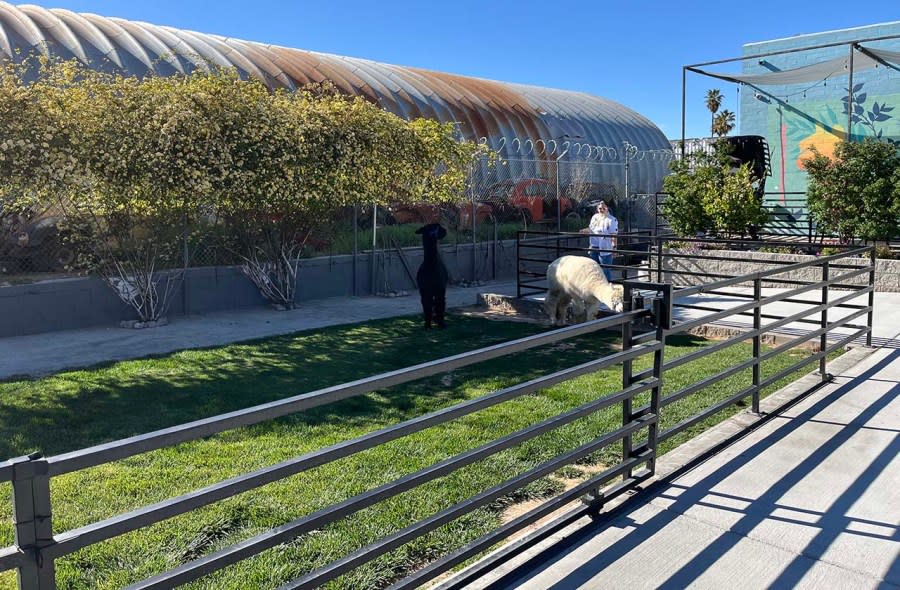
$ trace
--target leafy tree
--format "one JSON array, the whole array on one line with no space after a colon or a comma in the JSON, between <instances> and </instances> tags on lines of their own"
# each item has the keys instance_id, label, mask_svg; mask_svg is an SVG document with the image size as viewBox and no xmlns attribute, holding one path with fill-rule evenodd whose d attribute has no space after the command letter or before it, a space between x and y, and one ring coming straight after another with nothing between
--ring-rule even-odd
<instances>
[{"instance_id":1,"label":"leafy tree","mask_svg":"<svg viewBox=\"0 0 900 590\"><path fill-rule=\"evenodd\" d=\"M704 206L707 187L711 185L714 168L710 166L699 167L696 171L692 171L688 159L672 161L672 174L664 179L663 188L669 195L666 199L663 206L663 213L671 228L680 236L692 237L713 227L712 221L706 211Z\"/></svg>"},{"instance_id":2,"label":"leafy tree","mask_svg":"<svg viewBox=\"0 0 900 590\"><path fill-rule=\"evenodd\" d=\"M426 120L408 122L358 97L343 96L327 86L315 86L293 93L260 94L247 101L237 96L230 103L229 158L238 171L219 194L217 210L228 227L234 248L244 262L242 268L268 300L285 308L293 307L302 251L312 231L324 225L340 208L357 203L442 202L462 193L468 166L481 149L474 144L456 141L454 127Z\"/></svg>"},{"instance_id":3,"label":"leafy tree","mask_svg":"<svg viewBox=\"0 0 900 590\"><path fill-rule=\"evenodd\" d=\"M269 299L290 307L293 303L300 255L308 234L342 206L364 202L445 201L461 194L470 164L482 151L476 144L457 141L454 127L424 120L408 122L358 97L344 97L325 85L294 92L270 92L259 80L242 80L235 70L207 68L186 75L137 79L89 70L75 61L40 60L40 64L6 65L0 87L0 124L5 125L0 147L0 189L21 207L37 204L58 208L79 245L85 266L102 277L146 321L161 318L183 274L185 231L211 227L229 238L229 246L243 257L245 272Z\"/></svg>"},{"instance_id":4,"label":"leafy tree","mask_svg":"<svg viewBox=\"0 0 900 590\"><path fill-rule=\"evenodd\" d=\"M834 160L813 149L813 156L802 161L809 175L808 204L811 215L821 229L836 233L845 242L855 237L874 240L887 240L897 236L900 231L900 157L895 146L887 142L867 137L863 142L840 142L835 146Z\"/></svg>"},{"instance_id":5,"label":"leafy tree","mask_svg":"<svg viewBox=\"0 0 900 590\"><path fill-rule=\"evenodd\" d=\"M712 155L700 154L684 160L678 160L672 163L672 174L664 179L664 189L670 195L665 202L664 213L672 229L681 236L692 236L710 230L723 233L755 236L759 228L769 216L763 207L761 197L755 189L749 165L735 167L728 156L727 146L720 144Z\"/></svg>"},{"instance_id":6,"label":"leafy tree","mask_svg":"<svg viewBox=\"0 0 900 590\"><path fill-rule=\"evenodd\" d=\"M714 136L715 121L715 117L721 107L723 101L723 97L719 89L711 89L706 92L705 103L707 108L711 114L711 132Z\"/></svg>"},{"instance_id":7,"label":"leafy tree","mask_svg":"<svg viewBox=\"0 0 900 590\"><path fill-rule=\"evenodd\" d=\"M735 128L735 114L727 109L713 116L712 131L713 135L720 137L725 137Z\"/></svg>"},{"instance_id":8,"label":"leafy tree","mask_svg":"<svg viewBox=\"0 0 900 590\"><path fill-rule=\"evenodd\" d=\"M217 121L210 117L207 103L222 95L229 79L214 72L198 71L187 76L132 78L92 71L77 63L44 61L36 81L28 87L65 137L67 152L74 162L77 174L71 175L52 194L86 266L105 280L126 303L134 308L142 322L161 319L183 277L185 262L182 253L185 229L192 224L204 203L209 203L227 168Z\"/></svg>"},{"instance_id":9,"label":"leafy tree","mask_svg":"<svg viewBox=\"0 0 900 590\"><path fill-rule=\"evenodd\" d=\"M742 236L749 235L755 239L759 228L768 218L768 214L763 205L761 197L755 189L749 163L735 169L727 164L712 168L713 189L705 195L704 208L717 231Z\"/></svg>"}]
</instances>

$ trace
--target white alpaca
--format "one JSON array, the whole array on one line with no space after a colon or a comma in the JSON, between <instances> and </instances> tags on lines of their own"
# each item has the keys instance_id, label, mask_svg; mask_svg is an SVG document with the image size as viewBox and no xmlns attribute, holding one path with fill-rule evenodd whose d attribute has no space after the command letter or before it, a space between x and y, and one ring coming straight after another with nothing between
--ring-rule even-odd
<instances>
[{"instance_id":1,"label":"white alpaca","mask_svg":"<svg viewBox=\"0 0 900 590\"><path fill-rule=\"evenodd\" d=\"M595 319L601 303L605 304L608 308L617 313L623 311L623 286L613 285L608 282L599 264L590 258L579 256L563 256L552 262L548 268L547 275L549 289L544 306L554 326L565 324L566 310L570 302L575 304L577 310L585 310L585 321Z\"/></svg>"}]
</instances>

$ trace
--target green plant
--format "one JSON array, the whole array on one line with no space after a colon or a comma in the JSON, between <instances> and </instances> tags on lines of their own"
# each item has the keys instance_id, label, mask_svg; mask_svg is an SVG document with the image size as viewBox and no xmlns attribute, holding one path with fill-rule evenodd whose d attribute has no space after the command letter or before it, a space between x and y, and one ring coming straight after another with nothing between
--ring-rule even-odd
<instances>
[{"instance_id":1,"label":"green plant","mask_svg":"<svg viewBox=\"0 0 900 590\"><path fill-rule=\"evenodd\" d=\"M802 161L809 174L808 204L811 215L821 229L835 233L846 243L855 237L870 240L886 240L897 236L900 231L900 157L895 146L887 142L867 137L863 142L840 142L836 145L833 160L812 148L813 156Z\"/></svg>"},{"instance_id":2,"label":"green plant","mask_svg":"<svg viewBox=\"0 0 900 590\"><path fill-rule=\"evenodd\" d=\"M692 236L704 231L713 230L722 233L755 236L758 227L766 221L768 214L763 207L761 197L755 189L749 165L733 168L724 145L720 143L714 154L697 156L693 158L673 162L671 175L664 179L664 189L670 195L663 204L663 213L674 231L681 236Z\"/></svg>"},{"instance_id":3,"label":"green plant","mask_svg":"<svg viewBox=\"0 0 900 590\"><path fill-rule=\"evenodd\" d=\"M707 185L707 190L704 195L704 208L717 231L730 234L747 235L755 235L758 227L765 223L769 213L763 208L762 199L755 189L749 165L745 164L735 170L728 165L717 166L713 168L713 186Z\"/></svg>"},{"instance_id":4,"label":"green plant","mask_svg":"<svg viewBox=\"0 0 900 590\"><path fill-rule=\"evenodd\" d=\"M894 251L887 245L877 245L875 248L875 252L876 258L881 259L892 259L896 258Z\"/></svg>"},{"instance_id":5,"label":"green plant","mask_svg":"<svg viewBox=\"0 0 900 590\"><path fill-rule=\"evenodd\" d=\"M735 125L735 114L731 111L726 109L714 116L712 127L712 132L714 136L724 137L734 129Z\"/></svg>"},{"instance_id":6,"label":"green plant","mask_svg":"<svg viewBox=\"0 0 900 590\"><path fill-rule=\"evenodd\" d=\"M713 174L713 168L705 166L693 171L688 160L675 160L671 166L673 173L665 178L663 186L665 191L669 194L662 206L662 212L671 227L678 235L691 237L712 227L712 220L704 208L705 194Z\"/></svg>"},{"instance_id":7,"label":"green plant","mask_svg":"<svg viewBox=\"0 0 900 590\"><path fill-rule=\"evenodd\" d=\"M711 134L715 136L716 116L723 101L723 97L719 89L711 89L707 91L705 98L705 104L711 115Z\"/></svg>"},{"instance_id":8,"label":"green plant","mask_svg":"<svg viewBox=\"0 0 900 590\"><path fill-rule=\"evenodd\" d=\"M758 252L771 253L786 254L790 254L795 253L793 248L786 246L762 246L758 248Z\"/></svg>"}]
</instances>

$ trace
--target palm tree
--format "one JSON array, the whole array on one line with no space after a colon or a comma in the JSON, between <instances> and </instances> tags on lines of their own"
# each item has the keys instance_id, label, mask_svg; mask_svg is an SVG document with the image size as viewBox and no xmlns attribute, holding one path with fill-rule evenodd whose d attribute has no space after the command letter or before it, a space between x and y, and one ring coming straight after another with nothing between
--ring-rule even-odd
<instances>
[{"instance_id":1,"label":"palm tree","mask_svg":"<svg viewBox=\"0 0 900 590\"><path fill-rule=\"evenodd\" d=\"M712 126L713 135L724 137L734 129L735 125L735 114L727 109L714 116Z\"/></svg>"},{"instance_id":2,"label":"palm tree","mask_svg":"<svg viewBox=\"0 0 900 590\"><path fill-rule=\"evenodd\" d=\"M723 97L719 89L711 89L707 91L705 102L707 108L711 113L711 133L714 126L716 114L721 106L723 101Z\"/></svg>"}]
</instances>

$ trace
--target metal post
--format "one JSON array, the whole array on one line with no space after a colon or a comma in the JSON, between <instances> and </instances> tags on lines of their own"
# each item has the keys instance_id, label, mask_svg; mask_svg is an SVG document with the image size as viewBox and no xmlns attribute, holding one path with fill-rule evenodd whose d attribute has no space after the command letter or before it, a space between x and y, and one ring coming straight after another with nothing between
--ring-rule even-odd
<instances>
[{"instance_id":1,"label":"metal post","mask_svg":"<svg viewBox=\"0 0 900 590\"><path fill-rule=\"evenodd\" d=\"M657 282L662 284L663 280L663 241L658 235L655 240L656 245L657 249Z\"/></svg>"},{"instance_id":2,"label":"metal post","mask_svg":"<svg viewBox=\"0 0 900 590\"><path fill-rule=\"evenodd\" d=\"M853 101L854 64L854 52L855 50L854 43L850 43L849 48L849 70L848 93L848 115L847 138L847 142L852 142L852 122L854 106Z\"/></svg>"},{"instance_id":3,"label":"metal post","mask_svg":"<svg viewBox=\"0 0 900 590\"><path fill-rule=\"evenodd\" d=\"M492 279L496 280L497 277L496 272L496 261L498 242L498 222L495 216L493 219L493 234L492 257Z\"/></svg>"},{"instance_id":4,"label":"metal post","mask_svg":"<svg viewBox=\"0 0 900 590\"><path fill-rule=\"evenodd\" d=\"M561 210L560 187L560 174L559 172L560 162L558 157L556 161L555 180L555 188L557 211L557 232L561 232Z\"/></svg>"},{"instance_id":5,"label":"metal post","mask_svg":"<svg viewBox=\"0 0 900 590\"><path fill-rule=\"evenodd\" d=\"M654 194L654 221L653 236L659 236L659 194L658 192Z\"/></svg>"},{"instance_id":6,"label":"metal post","mask_svg":"<svg viewBox=\"0 0 900 590\"><path fill-rule=\"evenodd\" d=\"M760 390L759 386L761 379L760 354L761 352L761 294L761 280L758 275L754 280L754 300L757 306L754 308L753 327L755 333L752 344L753 355L755 362L752 368L752 382L753 386L752 403L752 411L756 414L760 414Z\"/></svg>"},{"instance_id":7,"label":"metal post","mask_svg":"<svg viewBox=\"0 0 900 590\"><path fill-rule=\"evenodd\" d=\"M567 147L556 159L556 189L557 211L557 232L561 232L561 207L559 174L560 160L567 155L569 148Z\"/></svg>"},{"instance_id":8,"label":"metal post","mask_svg":"<svg viewBox=\"0 0 900 590\"><path fill-rule=\"evenodd\" d=\"M188 283L187 278L187 270L189 266L189 228L187 214L185 214L183 220L183 260L182 283L182 295L183 315L187 316L190 314L189 303Z\"/></svg>"},{"instance_id":9,"label":"metal post","mask_svg":"<svg viewBox=\"0 0 900 590\"><path fill-rule=\"evenodd\" d=\"M521 279L520 267L521 263L520 261L521 255L521 244L522 232L518 231L516 238L516 280L517 298L522 298Z\"/></svg>"},{"instance_id":10,"label":"metal post","mask_svg":"<svg viewBox=\"0 0 900 590\"><path fill-rule=\"evenodd\" d=\"M632 385L633 377L633 361L629 360L622 363L622 386L625 390ZM622 351L632 349L632 325L630 321L622 324ZM622 423L623 427L629 424L633 419L633 400L629 398L622 401ZM622 457L623 462L631 458L633 451L633 434L628 434L623 438L622 443L623 448ZM623 287L623 306L624 312L632 311L632 286L626 283ZM632 476L632 470L629 469L624 476L626 480Z\"/></svg>"},{"instance_id":11,"label":"metal post","mask_svg":"<svg viewBox=\"0 0 900 590\"><path fill-rule=\"evenodd\" d=\"M823 284L822 289L822 304L827 304L829 289L827 283L829 276L829 261L823 262L822 275ZM819 364L819 373L824 381L826 378L826 366L827 360L824 353ZM824 308L821 313L820 327L824 330L827 328L828 320L828 309ZM820 352L827 350L827 332L824 332L820 337Z\"/></svg>"},{"instance_id":12,"label":"metal post","mask_svg":"<svg viewBox=\"0 0 900 590\"><path fill-rule=\"evenodd\" d=\"M648 470L655 475L656 461L658 450L658 438L662 390L663 386L663 369L666 333L671 326L672 298L672 284L662 285L661 292L662 298L654 301L656 305L654 316L656 324L656 338L661 344L660 348L654 352L653 371L653 377L657 380L655 385L651 390L650 411L657 419L649 426L648 437L648 447L653 453L652 457L648 462Z\"/></svg>"},{"instance_id":13,"label":"metal post","mask_svg":"<svg viewBox=\"0 0 900 590\"><path fill-rule=\"evenodd\" d=\"M873 313L874 315L874 293L876 266L876 257L875 244L870 251L870 261L869 284L870 290L868 296L868 304L869 310L867 316L867 323L869 330L866 337L866 346L872 347Z\"/></svg>"},{"instance_id":14,"label":"metal post","mask_svg":"<svg viewBox=\"0 0 900 590\"><path fill-rule=\"evenodd\" d=\"M686 74L687 70L684 66L682 69L682 111L681 124L681 155L682 161L685 157L686 127Z\"/></svg>"},{"instance_id":15,"label":"metal post","mask_svg":"<svg viewBox=\"0 0 900 590\"><path fill-rule=\"evenodd\" d=\"M377 290L376 274L377 270L376 254L377 220L377 204L373 204L372 216L372 231L371 254L371 274L370 278L371 282L371 294L376 296Z\"/></svg>"},{"instance_id":16,"label":"metal post","mask_svg":"<svg viewBox=\"0 0 900 590\"><path fill-rule=\"evenodd\" d=\"M358 240L358 204L354 204L353 215L353 263L352 267L353 273L352 287L354 296L358 296L358 282L357 271L359 247Z\"/></svg>"},{"instance_id":17,"label":"metal post","mask_svg":"<svg viewBox=\"0 0 900 590\"><path fill-rule=\"evenodd\" d=\"M26 560L19 569L19 590L55 590L55 565L53 559L45 559L42 550L53 543L48 463L39 453L11 460L14 466L12 486L13 490L13 516L15 531L15 545L25 553Z\"/></svg>"},{"instance_id":18,"label":"metal post","mask_svg":"<svg viewBox=\"0 0 900 590\"><path fill-rule=\"evenodd\" d=\"M471 256L472 268L471 279L473 283L476 281L476 274L477 256L476 252L477 246L477 238L476 234L477 226L477 210L474 192L472 195L472 258Z\"/></svg>"}]
</instances>

